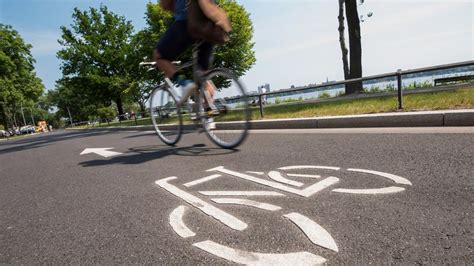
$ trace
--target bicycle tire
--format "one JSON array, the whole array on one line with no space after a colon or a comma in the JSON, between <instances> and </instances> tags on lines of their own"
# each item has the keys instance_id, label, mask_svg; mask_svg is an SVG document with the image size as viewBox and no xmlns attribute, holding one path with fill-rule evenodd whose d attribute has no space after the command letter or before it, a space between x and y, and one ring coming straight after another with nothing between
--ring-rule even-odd
<instances>
[{"instance_id":1,"label":"bicycle tire","mask_svg":"<svg viewBox=\"0 0 474 266\"><path fill-rule=\"evenodd\" d=\"M160 140L166 144L172 146L178 143L182 136L183 120L182 118L181 107L178 103L177 97L166 87L159 87L154 89L150 97L150 114L154 129Z\"/></svg>"},{"instance_id":2,"label":"bicycle tire","mask_svg":"<svg viewBox=\"0 0 474 266\"><path fill-rule=\"evenodd\" d=\"M218 80L223 83L230 82L237 95L240 95L238 104L236 103L231 104L224 98L218 100L216 104L222 105L225 109L225 114L220 114L214 118L217 122L212 121L206 116L202 116L201 120L204 130L211 141L220 147L226 149L232 149L240 145L246 140L250 126L250 120L251 114L249 100L245 88L234 73L226 69L221 68L212 70L205 75L203 79L203 84L208 81L211 81L215 84L214 80ZM201 99L205 99L204 89L200 89ZM224 135L229 138L223 138Z\"/></svg>"}]
</instances>

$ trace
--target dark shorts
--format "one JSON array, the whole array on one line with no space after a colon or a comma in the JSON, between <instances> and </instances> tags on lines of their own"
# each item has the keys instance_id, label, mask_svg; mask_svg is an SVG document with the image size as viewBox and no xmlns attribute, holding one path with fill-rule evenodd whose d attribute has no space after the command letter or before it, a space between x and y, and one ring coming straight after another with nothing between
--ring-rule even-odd
<instances>
[{"instance_id":1,"label":"dark shorts","mask_svg":"<svg viewBox=\"0 0 474 266\"><path fill-rule=\"evenodd\" d=\"M182 54L190 47L194 44L194 41L189 34L187 28L187 20L181 20L179 21L174 21L158 42L156 48L162 58L172 61L175 60ZM208 70L210 66L214 48L213 44L207 42L203 42L199 47L198 58L198 62L200 66L203 70Z\"/></svg>"}]
</instances>

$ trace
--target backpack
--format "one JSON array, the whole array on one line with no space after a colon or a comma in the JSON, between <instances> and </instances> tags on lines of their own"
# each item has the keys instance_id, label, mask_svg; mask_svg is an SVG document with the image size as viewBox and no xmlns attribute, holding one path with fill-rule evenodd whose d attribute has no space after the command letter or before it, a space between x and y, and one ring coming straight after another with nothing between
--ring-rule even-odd
<instances>
[{"instance_id":1,"label":"backpack","mask_svg":"<svg viewBox=\"0 0 474 266\"><path fill-rule=\"evenodd\" d=\"M199 5L198 0L188 0L187 7L187 17L188 22L187 23L188 31L192 38L196 40L203 40L215 44L222 44L226 43L229 39L228 34L222 28L218 26L205 15L201 9Z\"/></svg>"}]
</instances>

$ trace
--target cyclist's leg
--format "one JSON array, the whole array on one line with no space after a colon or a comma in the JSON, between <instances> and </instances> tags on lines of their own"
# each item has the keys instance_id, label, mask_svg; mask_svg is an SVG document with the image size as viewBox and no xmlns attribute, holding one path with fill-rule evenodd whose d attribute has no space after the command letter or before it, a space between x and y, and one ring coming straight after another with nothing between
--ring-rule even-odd
<instances>
[{"instance_id":1,"label":"cyclist's leg","mask_svg":"<svg viewBox=\"0 0 474 266\"><path fill-rule=\"evenodd\" d=\"M215 46L211 43L207 42L203 42L199 47L198 58L198 63L200 67L203 71L206 71L210 69L214 58L214 50ZM215 106L214 105L214 98L216 91L216 89L211 82L207 81L204 85L203 83L205 89L206 101L208 105L208 109L212 109L216 110Z\"/></svg>"},{"instance_id":2,"label":"cyclist's leg","mask_svg":"<svg viewBox=\"0 0 474 266\"><path fill-rule=\"evenodd\" d=\"M175 79L177 74L177 67L170 62L176 60L193 42L191 38L187 32L187 21L174 21L168 29L163 35L158 42L155 49L154 54L154 59L159 69L164 72L167 77L171 79Z\"/></svg>"}]
</instances>

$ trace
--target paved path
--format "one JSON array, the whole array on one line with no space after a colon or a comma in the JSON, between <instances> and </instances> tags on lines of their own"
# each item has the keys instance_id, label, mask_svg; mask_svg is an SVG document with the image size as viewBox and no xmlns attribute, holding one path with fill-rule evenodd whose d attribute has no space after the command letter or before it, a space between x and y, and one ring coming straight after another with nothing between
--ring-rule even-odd
<instances>
[{"instance_id":1,"label":"paved path","mask_svg":"<svg viewBox=\"0 0 474 266\"><path fill-rule=\"evenodd\" d=\"M474 128L419 128L385 129L353 129L262 131L254 132L240 150L230 151L216 148L202 134L188 133L176 148L163 146L151 132L57 132L0 143L0 264L190 264L260 263L265 264L316 264L326 262L330 265L347 264L473 264L472 235ZM104 151L83 151L89 148L110 148Z\"/></svg>"}]
</instances>

